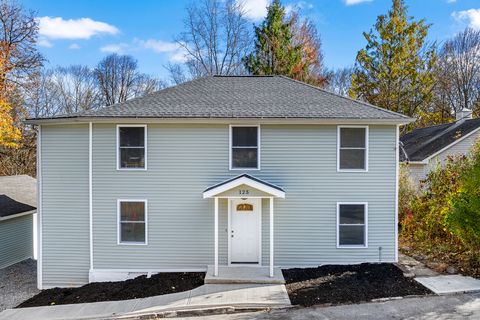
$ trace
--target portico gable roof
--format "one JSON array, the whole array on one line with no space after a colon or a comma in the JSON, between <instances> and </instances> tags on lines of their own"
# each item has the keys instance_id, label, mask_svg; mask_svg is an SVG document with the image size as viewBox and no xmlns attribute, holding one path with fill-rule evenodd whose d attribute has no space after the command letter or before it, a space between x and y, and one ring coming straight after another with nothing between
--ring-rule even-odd
<instances>
[{"instance_id":1,"label":"portico gable roof","mask_svg":"<svg viewBox=\"0 0 480 320\"><path fill-rule=\"evenodd\" d=\"M246 185L250 187L271 195L271 196L281 198L285 198L285 192L282 188L278 186L257 178L247 174L243 174L238 176L224 181L207 188L203 193L203 198L209 198L214 197L224 192L232 189L242 185Z\"/></svg>"}]
</instances>

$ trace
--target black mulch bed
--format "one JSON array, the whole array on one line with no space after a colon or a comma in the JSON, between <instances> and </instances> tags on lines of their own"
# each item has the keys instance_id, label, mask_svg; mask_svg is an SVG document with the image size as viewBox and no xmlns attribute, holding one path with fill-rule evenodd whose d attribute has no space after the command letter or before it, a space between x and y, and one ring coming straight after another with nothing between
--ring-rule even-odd
<instances>
[{"instance_id":1,"label":"black mulch bed","mask_svg":"<svg viewBox=\"0 0 480 320\"><path fill-rule=\"evenodd\" d=\"M327 265L314 268L298 268L282 270L286 283L287 291L292 304L306 306L310 306L318 304L331 305L364 302L380 298L395 297L415 295L423 295L432 294L432 292L412 279L404 277L402 272L399 268L392 264L385 263L379 264L364 263L357 265Z\"/></svg>"},{"instance_id":2,"label":"black mulch bed","mask_svg":"<svg viewBox=\"0 0 480 320\"><path fill-rule=\"evenodd\" d=\"M44 290L35 296L21 303L18 308L53 305L108 301L114 301L148 297L191 290L204 284L205 273L201 272L189 273L161 273L153 275L149 278L142 276L130 280L114 282L102 282L92 283L76 288L56 288Z\"/></svg>"}]
</instances>

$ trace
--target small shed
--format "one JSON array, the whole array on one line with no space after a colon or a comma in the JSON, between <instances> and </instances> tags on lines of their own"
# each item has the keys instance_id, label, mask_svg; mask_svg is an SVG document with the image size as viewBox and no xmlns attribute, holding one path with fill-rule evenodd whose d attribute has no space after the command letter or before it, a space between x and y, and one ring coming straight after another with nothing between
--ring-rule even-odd
<instances>
[{"instance_id":1,"label":"small shed","mask_svg":"<svg viewBox=\"0 0 480 320\"><path fill-rule=\"evenodd\" d=\"M18 175L16 176L6 176L0 177L0 269L1 269L26 259L34 257L36 238L36 225L35 221L36 215L36 179L26 175Z\"/></svg>"}]
</instances>

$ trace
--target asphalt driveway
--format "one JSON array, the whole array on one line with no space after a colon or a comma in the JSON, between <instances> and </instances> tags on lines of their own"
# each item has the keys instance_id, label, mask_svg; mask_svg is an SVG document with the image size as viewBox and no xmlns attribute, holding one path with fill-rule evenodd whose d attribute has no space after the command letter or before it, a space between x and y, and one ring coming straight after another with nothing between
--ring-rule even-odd
<instances>
[{"instance_id":1,"label":"asphalt driveway","mask_svg":"<svg viewBox=\"0 0 480 320\"><path fill-rule=\"evenodd\" d=\"M22 302L38 293L36 273L37 266L36 261L32 259L29 259L0 270L0 311L6 309L13 308Z\"/></svg>"}]
</instances>

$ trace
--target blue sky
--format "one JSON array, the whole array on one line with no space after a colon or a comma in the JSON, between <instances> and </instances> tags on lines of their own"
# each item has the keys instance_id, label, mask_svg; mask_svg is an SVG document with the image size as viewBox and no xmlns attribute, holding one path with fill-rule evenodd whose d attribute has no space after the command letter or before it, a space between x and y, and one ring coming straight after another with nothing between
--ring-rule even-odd
<instances>
[{"instance_id":1,"label":"blue sky","mask_svg":"<svg viewBox=\"0 0 480 320\"><path fill-rule=\"evenodd\" d=\"M63 1L59 0L23 0L24 6L37 12L40 23L39 49L48 60L48 66L63 66L73 64L84 64L92 67L103 57L111 52L115 52L132 55L137 59L141 71L163 78L168 77L163 65L169 62L181 61L182 55L172 38L183 30L183 21L188 0L167 0L155 1L139 0L135 1L113 0L96 1L92 0ZM353 65L356 53L365 43L362 32L367 31L374 25L377 15L387 12L391 4L390 0L285 0L281 2L288 7L297 6L303 14L315 22L322 37L325 63L328 68L336 68ZM480 29L480 0L406 0L411 15L418 19L425 18L432 25L429 37L431 41L441 42L467 26ZM266 11L265 7L269 0L243 0L248 11L248 17L252 25L260 23Z\"/></svg>"}]
</instances>

